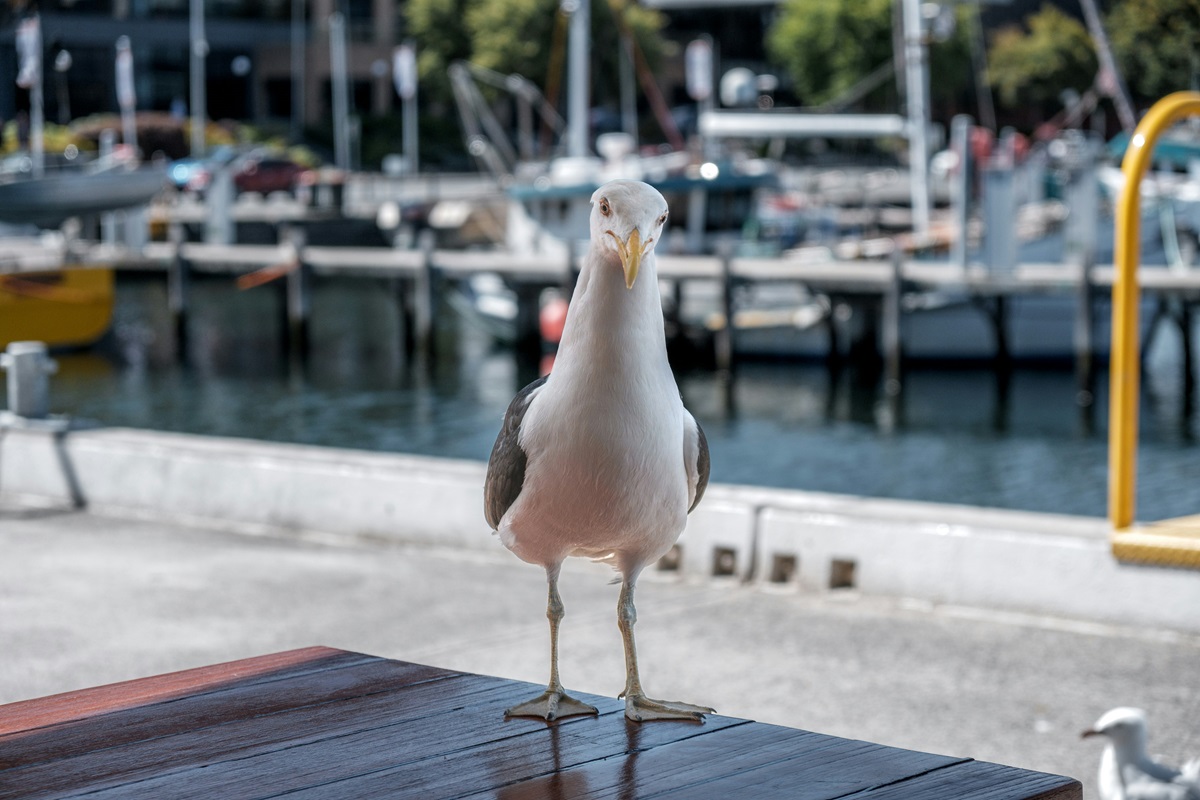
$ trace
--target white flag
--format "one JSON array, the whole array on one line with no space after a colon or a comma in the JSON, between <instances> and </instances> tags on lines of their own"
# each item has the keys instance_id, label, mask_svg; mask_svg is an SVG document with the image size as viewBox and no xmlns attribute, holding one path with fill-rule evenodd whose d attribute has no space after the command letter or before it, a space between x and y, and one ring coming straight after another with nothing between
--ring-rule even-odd
<instances>
[{"instance_id":1,"label":"white flag","mask_svg":"<svg viewBox=\"0 0 1200 800\"><path fill-rule=\"evenodd\" d=\"M16 37L17 49L20 61L19 70L16 80L17 85L24 89L30 89L41 83L42 69L40 18L35 15L25 19L19 24Z\"/></svg>"},{"instance_id":2,"label":"white flag","mask_svg":"<svg viewBox=\"0 0 1200 800\"><path fill-rule=\"evenodd\" d=\"M136 105L136 98L133 73L133 61L129 39L125 36L121 36L116 43L115 73L116 77L116 90L119 107L124 110L133 110Z\"/></svg>"},{"instance_id":3,"label":"white flag","mask_svg":"<svg viewBox=\"0 0 1200 800\"><path fill-rule=\"evenodd\" d=\"M409 100L415 95L417 87L417 73L415 49L411 44L402 44L393 50L393 78L396 92L402 99Z\"/></svg>"}]
</instances>

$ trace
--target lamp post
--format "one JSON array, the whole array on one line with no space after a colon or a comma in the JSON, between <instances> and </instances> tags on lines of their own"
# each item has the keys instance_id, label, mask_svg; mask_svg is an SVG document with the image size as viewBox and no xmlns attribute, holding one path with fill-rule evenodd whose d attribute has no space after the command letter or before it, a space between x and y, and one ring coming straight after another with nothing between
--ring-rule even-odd
<instances>
[{"instance_id":1,"label":"lamp post","mask_svg":"<svg viewBox=\"0 0 1200 800\"><path fill-rule=\"evenodd\" d=\"M56 91L58 110L58 122L62 125L68 124L71 118L69 92L67 73L71 68L73 60L69 52L65 49L60 49L54 60L54 67L56 75Z\"/></svg>"},{"instance_id":2,"label":"lamp post","mask_svg":"<svg viewBox=\"0 0 1200 800\"><path fill-rule=\"evenodd\" d=\"M203 157L205 150L205 133L207 113L206 102L206 59L209 49L205 34L204 0L190 0L189 9L190 59L191 135L191 153L193 157Z\"/></svg>"},{"instance_id":3,"label":"lamp post","mask_svg":"<svg viewBox=\"0 0 1200 800\"><path fill-rule=\"evenodd\" d=\"M250 77L253 65L251 59L245 55L238 55L232 59L230 69L236 77L243 79L243 87L245 94L243 106L243 114L252 119L256 116L254 112L253 81Z\"/></svg>"},{"instance_id":4,"label":"lamp post","mask_svg":"<svg viewBox=\"0 0 1200 800\"><path fill-rule=\"evenodd\" d=\"M20 67L16 82L19 87L29 90L30 112L29 146L33 177L42 177L44 165L43 144L43 92L42 43L40 19L36 14L21 21L18 27L16 43L20 59Z\"/></svg>"},{"instance_id":5,"label":"lamp post","mask_svg":"<svg viewBox=\"0 0 1200 800\"><path fill-rule=\"evenodd\" d=\"M137 150L137 139L135 115L136 107L136 97L133 73L133 63L130 39L124 35L117 38L115 67L116 75L116 90L121 117L124 143L131 148L136 158Z\"/></svg>"},{"instance_id":6,"label":"lamp post","mask_svg":"<svg viewBox=\"0 0 1200 800\"><path fill-rule=\"evenodd\" d=\"M334 12L329 16L330 58L333 110L333 126L335 161L338 168L342 170L350 170L350 146L349 141L350 131L345 32L345 21L341 12Z\"/></svg>"},{"instance_id":7,"label":"lamp post","mask_svg":"<svg viewBox=\"0 0 1200 800\"><path fill-rule=\"evenodd\" d=\"M583 158L589 154L589 127L588 112L590 92L590 0L562 0L562 8L570 17L568 40L568 120L567 137L568 155L574 158Z\"/></svg>"},{"instance_id":8,"label":"lamp post","mask_svg":"<svg viewBox=\"0 0 1200 800\"><path fill-rule=\"evenodd\" d=\"M412 42L406 42L393 50L393 80L397 93L402 100L402 129L403 149L406 167L409 174L415 176L418 171L417 100L417 72L415 48Z\"/></svg>"}]
</instances>

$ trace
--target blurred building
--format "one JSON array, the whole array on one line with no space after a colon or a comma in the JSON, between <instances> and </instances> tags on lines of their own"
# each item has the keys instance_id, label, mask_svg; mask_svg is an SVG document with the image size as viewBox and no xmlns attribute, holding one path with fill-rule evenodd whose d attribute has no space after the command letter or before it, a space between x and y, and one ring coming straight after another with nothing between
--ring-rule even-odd
<instances>
[{"instance_id":1,"label":"blurred building","mask_svg":"<svg viewBox=\"0 0 1200 800\"><path fill-rule=\"evenodd\" d=\"M290 120L292 113L292 6L301 8L304 46L304 122L309 125L331 118L331 93L328 18L336 9L346 18L348 70L352 84L352 107L357 114L381 113L392 108L391 53L396 41L401 4L387 0L205 0L205 32L209 47L206 63L207 107L210 119ZM34 7L41 15L44 60L45 113L47 121L57 121L60 104L69 102L71 117L118 111L114 76L116 39L125 34L132 42L138 108L188 114L190 61L189 0L43 0L39 2L11 2L0 13L0 120L9 120L28 105L27 93L15 86L17 62L14 40L16 21ZM63 81L54 72L55 57L63 49L70 53L70 66Z\"/></svg>"}]
</instances>

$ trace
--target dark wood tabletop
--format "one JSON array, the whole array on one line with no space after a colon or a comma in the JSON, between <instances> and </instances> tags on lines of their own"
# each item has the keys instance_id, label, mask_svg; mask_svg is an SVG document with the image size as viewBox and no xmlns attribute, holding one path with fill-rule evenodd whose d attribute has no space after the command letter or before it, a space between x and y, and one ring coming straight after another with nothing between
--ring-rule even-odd
<instances>
[{"instance_id":1,"label":"dark wood tabletop","mask_svg":"<svg viewBox=\"0 0 1200 800\"><path fill-rule=\"evenodd\" d=\"M265 798L286 795L295 800L338 798L732 798L857 798L873 800L1082 798L1080 784L1072 779L966 759L915 752L723 716L711 716L705 723L625 721L620 700L578 694L600 709L600 717L575 717L549 724L537 720L504 718L503 710L545 687L320 647L313 647L0 706L0 798L88 797L93 798Z\"/></svg>"}]
</instances>

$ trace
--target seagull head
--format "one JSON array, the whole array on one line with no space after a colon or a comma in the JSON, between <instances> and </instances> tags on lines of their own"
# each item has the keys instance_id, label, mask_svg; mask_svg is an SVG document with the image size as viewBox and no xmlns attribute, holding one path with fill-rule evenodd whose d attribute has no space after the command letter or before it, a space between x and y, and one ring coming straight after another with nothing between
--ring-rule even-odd
<instances>
[{"instance_id":1,"label":"seagull head","mask_svg":"<svg viewBox=\"0 0 1200 800\"><path fill-rule=\"evenodd\" d=\"M1146 715L1140 708L1120 707L1111 710L1102 715L1092 727L1082 733L1082 737L1105 736L1119 749L1138 753L1144 746L1146 735Z\"/></svg>"},{"instance_id":2,"label":"seagull head","mask_svg":"<svg viewBox=\"0 0 1200 800\"><path fill-rule=\"evenodd\" d=\"M601 253L615 253L621 264L627 288L633 288L643 258L652 251L662 236L668 214L668 206L661 193L646 183L629 180L617 180L606 183L595 191L591 199L590 225L592 248L599 248Z\"/></svg>"}]
</instances>

